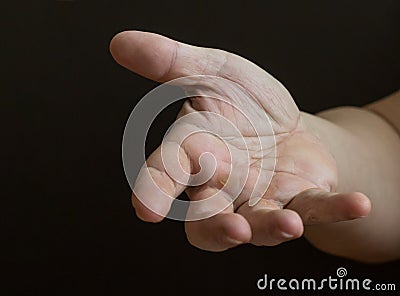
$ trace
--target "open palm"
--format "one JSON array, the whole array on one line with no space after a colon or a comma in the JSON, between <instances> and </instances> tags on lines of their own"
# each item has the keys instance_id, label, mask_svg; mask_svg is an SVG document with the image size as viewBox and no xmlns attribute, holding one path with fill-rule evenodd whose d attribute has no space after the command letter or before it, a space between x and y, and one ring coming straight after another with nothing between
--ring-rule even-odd
<instances>
[{"instance_id":1,"label":"open palm","mask_svg":"<svg viewBox=\"0 0 400 296\"><path fill-rule=\"evenodd\" d=\"M205 219L185 222L186 235L192 244L205 250L220 251L248 242L258 245L274 245L302 236L304 224L327 223L357 218L365 214L359 206L366 197L358 193L340 194L334 193L338 179L335 161L329 152L307 128L299 111L288 91L275 79L256 65L236 55L219 50L196 47L177 42L156 34L133 31L117 34L110 46L111 52L118 63L145 77L161 82L194 75L208 75L222 78L212 80L201 77L194 83L189 79L179 84L192 96L185 103L178 117L178 123L170 130L165 151L160 146L147 160L145 166L149 174L139 175L132 198L137 215L145 221L158 222L168 213L172 202L158 197L165 195L176 197L185 190L192 201L203 200L215 195L222 196L221 202L234 198L234 202L225 207L222 211ZM206 169L211 162L210 158L199 160L204 153L213 154L215 171L205 183L200 182L198 186L184 186L185 182L176 182L186 178L184 173L195 175L202 180L201 173L209 174ZM178 142L183 133L190 131L193 126L207 132L193 133L182 142ZM165 152L177 143L177 153L170 153L170 157L165 157ZM228 122L235 126L240 136L230 129ZM254 197L259 201L254 205L248 201Z\"/></svg>"}]
</instances>

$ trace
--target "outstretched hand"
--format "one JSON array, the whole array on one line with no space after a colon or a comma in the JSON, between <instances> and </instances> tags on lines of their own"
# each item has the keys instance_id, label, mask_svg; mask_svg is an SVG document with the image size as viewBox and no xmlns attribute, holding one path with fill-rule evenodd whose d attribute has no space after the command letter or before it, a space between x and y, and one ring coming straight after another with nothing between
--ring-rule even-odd
<instances>
[{"instance_id":1,"label":"outstretched hand","mask_svg":"<svg viewBox=\"0 0 400 296\"><path fill-rule=\"evenodd\" d=\"M185 190L191 200L202 200L220 191L229 196L230 191L223 186L228 178L243 180L242 172L248 171L248 177L238 198L221 212L206 219L184 222L188 241L199 248L214 251L221 251L243 243L271 246L300 237L303 233L303 225L338 222L366 216L370 210L370 203L367 197L360 193L336 193L338 179L335 159L303 122L302 116L291 96L282 84L256 65L241 57L221 50L196 47L181 43L156 34L134 31L117 34L110 44L111 53L117 62L132 71L155 81L162 82L193 75L211 75L227 79L242 87L243 93L231 88L221 89L210 83L205 83L196 90L191 89L196 96L186 101L178 117L202 111L218 114L234 123L243 136L250 162L244 162L238 157L229 157L229 150L241 152L244 148L242 143L222 129L218 131L227 142L206 133L196 133L187 138L179 148L179 165L191 175L200 171L199 158L204 152L212 153L217 164L215 173L207 182L198 186L186 186L175 180L165 168L161 156L161 147L153 152L144 165L151 176L139 175L132 198L136 214L145 221L160 222L168 212L172 204L157 197L164 194L175 198ZM270 185L258 203L251 207L248 201L257 181L256 176L270 180ZM246 118L229 104L210 98L211 95L245 108L250 121L257 123L258 133L251 129ZM215 133L215 120L205 115L204 127ZM268 147L262 152L254 141L255 135ZM273 167L267 159L272 156L277 159ZM249 167L230 171L233 161L237 169L244 165ZM268 143L276 142L276 150ZM267 116L271 121L262 120ZM146 206L140 201L146 200Z\"/></svg>"}]
</instances>

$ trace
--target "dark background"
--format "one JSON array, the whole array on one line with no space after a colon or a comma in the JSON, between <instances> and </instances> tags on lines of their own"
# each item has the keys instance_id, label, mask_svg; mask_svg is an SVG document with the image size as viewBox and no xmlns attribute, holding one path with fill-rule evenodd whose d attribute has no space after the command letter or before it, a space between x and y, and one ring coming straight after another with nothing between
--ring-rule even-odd
<instances>
[{"instance_id":1,"label":"dark background","mask_svg":"<svg viewBox=\"0 0 400 296\"><path fill-rule=\"evenodd\" d=\"M344 266L353 278L369 278L376 282L399 283L400 262L377 265L364 265L324 254L314 249L303 239L271 248L246 245L223 253L214 254L196 249L186 242L182 223L168 220L156 225L144 223L135 217L130 202L130 189L124 175L121 160L121 141L125 122L136 102L156 84L127 71L113 61L107 48L113 34L128 29L152 31L192 44L225 49L241 55L255 62L280 80L290 91L302 110L313 112L339 105L362 105L389 94L399 88L400 59L400 1L320 1L313 4L302 1L282 1L180 2L77 0L72 2L44 1L7 1L1 3L1 148L0 295L163 295L193 295L269 294L257 291L255 282L265 273L276 278L326 277L335 274L338 267ZM149 148L156 147L169 123L174 119L178 106L173 106L159 118L149 137Z\"/></svg>"}]
</instances>

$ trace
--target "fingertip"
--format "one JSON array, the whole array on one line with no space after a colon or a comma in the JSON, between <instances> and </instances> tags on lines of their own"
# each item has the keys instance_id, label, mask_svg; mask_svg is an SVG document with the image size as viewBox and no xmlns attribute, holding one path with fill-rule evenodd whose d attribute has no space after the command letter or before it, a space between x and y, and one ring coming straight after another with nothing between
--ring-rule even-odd
<instances>
[{"instance_id":1,"label":"fingertip","mask_svg":"<svg viewBox=\"0 0 400 296\"><path fill-rule=\"evenodd\" d=\"M132 31L124 31L117 33L111 40L109 46L109 50L111 54L116 61L119 61L119 53L122 51L120 51L125 43L126 39Z\"/></svg>"},{"instance_id":2,"label":"fingertip","mask_svg":"<svg viewBox=\"0 0 400 296\"><path fill-rule=\"evenodd\" d=\"M351 202L349 206L349 209L353 218L360 218L368 216L371 211L372 207L370 199L365 195L359 192L355 192L351 194Z\"/></svg>"},{"instance_id":3,"label":"fingertip","mask_svg":"<svg viewBox=\"0 0 400 296\"><path fill-rule=\"evenodd\" d=\"M251 229L246 219L235 213L221 213L206 219L187 222L185 224L185 231L189 242L194 246L200 249L208 251L219 252L229 249L248 242L251 240Z\"/></svg>"},{"instance_id":4,"label":"fingertip","mask_svg":"<svg viewBox=\"0 0 400 296\"><path fill-rule=\"evenodd\" d=\"M177 45L177 42L164 36L159 35L154 33L137 31L126 31L116 34L112 39L109 47L111 54L117 63L126 68L142 76L153 80L162 82L163 78L169 70L174 58Z\"/></svg>"},{"instance_id":5,"label":"fingertip","mask_svg":"<svg viewBox=\"0 0 400 296\"><path fill-rule=\"evenodd\" d=\"M164 218L164 217L150 211L149 210L139 211L135 209L136 216L140 219L145 222L156 223L157 223L161 222Z\"/></svg>"},{"instance_id":6,"label":"fingertip","mask_svg":"<svg viewBox=\"0 0 400 296\"><path fill-rule=\"evenodd\" d=\"M158 212L156 212L150 209L145 205L133 194L132 195L132 203L133 207L135 210L136 216L140 219L146 222L157 223L162 221L166 215L162 215Z\"/></svg>"},{"instance_id":7,"label":"fingertip","mask_svg":"<svg viewBox=\"0 0 400 296\"><path fill-rule=\"evenodd\" d=\"M289 239L293 239L301 237L303 233L304 229L303 223L301 217L295 212L291 210L285 209L284 209L278 214L280 215L278 221L277 220L279 231L280 231L283 238Z\"/></svg>"},{"instance_id":8,"label":"fingertip","mask_svg":"<svg viewBox=\"0 0 400 296\"><path fill-rule=\"evenodd\" d=\"M237 210L248 222L251 228L252 234L251 243L260 246L274 246L287 241L292 240L301 236L303 232L303 224L299 215L294 211L286 209L278 209L275 202L271 200L266 200L257 204L253 207L249 207L246 203Z\"/></svg>"},{"instance_id":9,"label":"fingertip","mask_svg":"<svg viewBox=\"0 0 400 296\"><path fill-rule=\"evenodd\" d=\"M223 232L223 236L225 236L227 240L233 243L237 244L241 244L248 243L251 239L251 230L250 226L247 221L244 217L238 214L232 213L234 214L228 214L230 218L222 221Z\"/></svg>"}]
</instances>

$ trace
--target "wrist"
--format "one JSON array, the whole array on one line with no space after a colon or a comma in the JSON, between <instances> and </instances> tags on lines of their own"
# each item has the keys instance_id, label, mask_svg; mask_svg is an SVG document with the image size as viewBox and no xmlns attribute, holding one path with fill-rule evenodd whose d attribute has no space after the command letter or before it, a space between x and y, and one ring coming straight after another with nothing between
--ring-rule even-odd
<instances>
[{"instance_id":1,"label":"wrist","mask_svg":"<svg viewBox=\"0 0 400 296\"><path fill-rule=\"evenodd\" d=\"M398 225L400 212L400 199L398 198L400 190L400 152L400 140L393 128L384 120L375 114L362 108L342 107L321 112L317 116L302 113L301 118L304 126L322 142L330 152L336 161L338 172L338 184L335 190L339 192L349 192L358 191L364 193L370 198L372 205L372 211L368 217L361 219L324 225L306 226L305 237L318 248L329 253L367 262L380 262L398 258L400 254L400 233L392 230Z\"/></svg>"},{"instance_id":2,"label":"wrist","mask_svg":"<svg viewBox=\"0 0 400 296\"><path fill-rule=\"evenodd\" d=\"M351 131L346 128L346 124L343 125L344 117L350 117L348 113L355 112L359 110L348 110L351 108L336 108L338 109L329 110L317 115L313 115L301 112L301 121L305 128L319 140L331 154L336 163L338 175L336 185L332 187L332 191L342 192L357 191L361 191L363 184L359 184L366 178L359 175L359 171L365 164L365 160L370 158L370 151L360 138Z\"/></svg>"}]
</instances>

